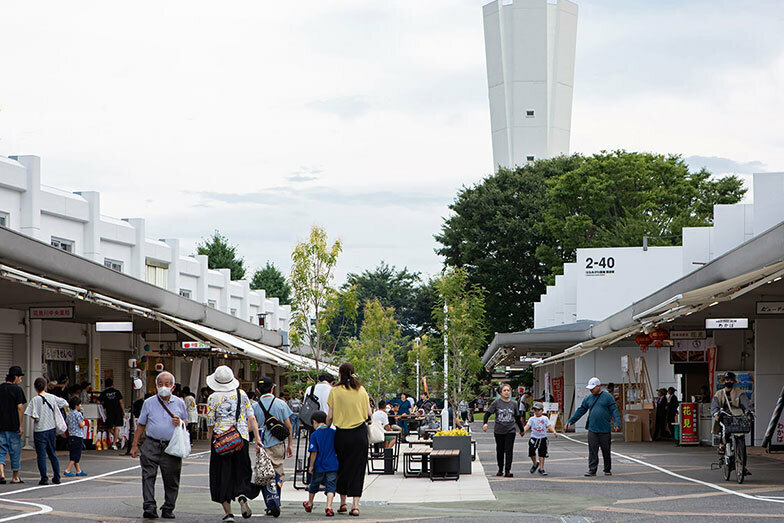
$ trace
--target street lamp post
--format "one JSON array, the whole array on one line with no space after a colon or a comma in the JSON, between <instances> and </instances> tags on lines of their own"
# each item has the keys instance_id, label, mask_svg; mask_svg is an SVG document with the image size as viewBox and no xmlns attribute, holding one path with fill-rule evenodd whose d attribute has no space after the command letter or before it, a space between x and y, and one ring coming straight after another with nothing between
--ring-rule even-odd
<instances>
[{"instance_id":1,"label":"street lamp post","mask_svg":"<svg viewBox=\"0 0 784 523\"><path fill-rule=\"evenodd\" d=\"M420 396L420 340L419 336L414 340L416 345L417 350L416 371L416 398L418 399Z\"/></svg>"}]
</instances>

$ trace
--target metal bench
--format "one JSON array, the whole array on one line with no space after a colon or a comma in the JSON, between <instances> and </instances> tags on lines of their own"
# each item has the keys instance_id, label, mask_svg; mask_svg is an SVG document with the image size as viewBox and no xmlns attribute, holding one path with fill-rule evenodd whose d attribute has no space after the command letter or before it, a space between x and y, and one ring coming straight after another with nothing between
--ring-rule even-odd
<instances>
[{"instance_id":1,"label":"metal bench","mask_svg":"<svg viewBox=\"0 0 784 523\"><path fill-rule=\"evenodd\" d=\"M427 448L419 450L410 450L403 453L403 474L405 478L418 477L429 477L429 457L432 451L431 449ZM414 468L413 464L419 464L419 468Z\"/></svg>"},{"instance_id":2,"label":"metal bench","mask_svg":"<svg viewBox=\"0 0 784 523\"><path fill-rule=\"evenodd\" d=\"M442 480L458 480L460 475L460 451L455 449L445 449L441 450L434 450L430 452L430 477L431 481Z\"/></svg>"}]
</instances>

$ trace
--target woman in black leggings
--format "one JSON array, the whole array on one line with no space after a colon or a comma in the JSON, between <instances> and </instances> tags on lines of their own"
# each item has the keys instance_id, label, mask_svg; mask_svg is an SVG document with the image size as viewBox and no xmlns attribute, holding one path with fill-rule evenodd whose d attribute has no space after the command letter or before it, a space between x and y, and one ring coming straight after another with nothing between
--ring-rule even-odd
<instances>
[{"instance_id":1,"label":"woman in black leggings","mask_svg":"<svg viewBox=\"0 0 784 523\"><path fill-rule=\"evenodd\" d=\"M484 414L483 430L486 432L488 428L488 421L491 414L495 414L494 433L495 438L498 469L497 476L513 477L511 470L514 441L517 431L523 432L523 424L520 417L520 413L516 402L511 401L511 387L507 384L502 384L499 390L502 397L492 402Z\"/></svg>"}]
</instances>

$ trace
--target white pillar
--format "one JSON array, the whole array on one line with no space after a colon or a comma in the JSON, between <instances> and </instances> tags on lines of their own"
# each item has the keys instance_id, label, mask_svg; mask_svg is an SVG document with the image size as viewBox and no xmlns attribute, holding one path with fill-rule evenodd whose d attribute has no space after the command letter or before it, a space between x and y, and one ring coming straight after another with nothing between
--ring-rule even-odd
<instances>
[{"instance_id":1,"label":"white pillar","mask_svg":"<svg viewBox=\"0 0 784 523\"><path fill-rule=\"evenodd\" d=\"M44 375L42 337L42 320L31 320L27 319L27 330L26 334L28 346L25 376L23 380L26 396L29 401L37 395L33 385L35 379ZM33 431L32 422L29 417L25 416L24 445L27 448L32 448L32 441Z\"/></svg>"},{"instance_id":2,"label":"white pillar","mask_svg":"<svg viewBox=\"0 0 784 523\"><path fill-rule=\"evenodd\" d=\"M248 280L241 280L240 283L242 286L242 294L241 303L240 307L238 311L238 317L245 321L250 321L250 308L249 299L250 289Z\"/></svg>"},{"instance_id":3,"label":"white pillar","mask_svg":"<svg viewBox=\"0 0 784 523\"><path fill-rule=\"evenodd\" d=\"M100 251L100 222L101 216L100 197L100 193L92 191L78 192L88 203L88 221L84 227L84 245L83 256L103 265L103 258Z\"/></svg>"},{"instance_id":4,"label":"white pillar","mask_svg":"<svg viewBox=\"0 0 784 523\"><path fill-rule=\"evenodd\" d=\"M43 237L41 229L40 196L41 191L40 172L40 157L29 155L11 156L11 158L17 161L25 167L26 171L26 190L21 196L21 215L19 219L20 226L19 230L24 234L39 240L49 243L51 239Z\"/></svg>"},{"instance_id":5,"label":"white pillar","mask_svg":"<svg viewBox=\"0 0 784 523\"><path fill-rule=\"evenodd\" d=\"M195 297L198 302L206 305L208 301L208 255L196 255L195 258L198 262L200 267L197 287L195 290Z\"/></svg>"},{"instance_id":6,"label":"white pillar","mask_svg":"<svg viewBox=\"0 0 784 523\"><path fill-rule=\"evenodd\" d=\"M217 269L223 277L223 285L220 292L220 299L218 305L218 309L224 312L228 313L230 308L230 290L229 286L231 281L230 273L231 274L230 269L226 268L220 268L222 269Z\"/></svg>"},{"instance_id":7,"label":"white pillar","mask_svg":"<svg viewBox=\"0 0 784 523\"><path fill-rule=\"evenodd\" d=\"M180 291L180 239L164 239L163 241L171 248L171 260L168 272L168 290L177 293Z\"/></svg>"},{"instance_id":8,"label":"white pillar","mask_svg":"<svg viewBox=\"0 0 784 523\"><path fill-rule=\"evenodd\" d=\"M146 243L146 231L145 220L140 218L131 218L125 219L135 230L135 243L131 250L131 263L130 274L139 279L146 282L146 257L145 253Z\"/></svg>"}]
</instances>

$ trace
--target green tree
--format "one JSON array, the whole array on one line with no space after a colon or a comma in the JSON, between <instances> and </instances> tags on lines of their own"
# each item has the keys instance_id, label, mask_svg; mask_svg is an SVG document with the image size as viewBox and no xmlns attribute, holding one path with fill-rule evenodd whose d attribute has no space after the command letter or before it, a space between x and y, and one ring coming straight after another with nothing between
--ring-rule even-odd
<instances>
[{"instance_id":1,"label":"green tree","mask_svg":"<svg viewBox=\"0 0 784 523\"><path fill-rule=\"evenodd\" d=\"M217 229L209 239L203 241L197 247L197 255L208 255L208 269L215 269L228 268L231 272L231 280L241 280L245 278L246 271L244 259L237 255L237 246L229 244L228 238L220 234Z\"/></svg>"},{"instance_id":2,"label":"green tree","mask_svg":"<svg viewBox=\"0 0 784 523\"><path fill-rule=\"evenodd\" d=\"M292 267L290 277L290 284L293 296L290 329L291 342L295 345L308 346L318 370L325 346L325 339L331 319L343 308L347 323L352 315L350 309L352 302L351 293L340 293L333 287L334 271L342 246L341 240L336 240L330 247L324 228L313 226L307 241L298 243L292 254ZM356 311L356 302L354 298L354 311ZM340 341L336 339L334 346Z\"/></svg>"},{"instance_id":3,"label":"green tree","mask_svg":"<svg viewBox=\"0 0 784 523\"><path fill-rule=\"evenodd\" d=\"M378 299L374 299L365 303L363 313L364 318L361 328L360 337L351 339L345 353L346 359L354 365L358 377L373 398L377 400L395 392L397 388L397 367L394 356L397 347L404 344L404 339L394 315L394 309L382 306Z\"/></svg>"},{"instance_id":4,"label":"green tree","mask_svg":"<svg viewBox=\"0 0 784 523\"><path fill-rule=\"evenodd\" d=\"M691 173L680 156L620 151L603 152L589 157L574 155L541 160L511 170L503 168L474 186L462 188L450 208L454 214L446 219L436 239L442 246L436 251L444 257L447 265L467 268L470 280L487 291L488 337L494 332L507 332L532 327L534 304L566 263L574 261L577 247L641 246L643 236L651 237L650 245L680 245L681 227L711 225L713 204L738 202L745 192L740 179L734 176L716 179L706 170Z\"/></svg>"},{"instance_id":5,"label":"green tree","mask_svg":"<svg viewBox=\"0 0 784 523\"><path fill-rule=\"evenodd\" d=\"M439 298L433 310L433 316L438 325L442 325L441 344L445 347L449 366L447 380L448 397L451 405L456 408L460 401L470 399L479 381L479 374L482 368L480 353L485 344L485 304L484 291L480 286L470 283L467 270L460 268L448 268L443 275L436 283Z\"/></svg>"},{"instance_id":6,"label":"green tree","mask_svg":"<svg viewBox=\"0 0 784 523\"><path fill-rule=\"evenodd\" d=\"M250 283L250 288L255 290L262 289L266 291L266 297L270 298L274 297L279 299L279 303L283 305L291 303L291 289L282 272L273 264L268 261L263 269L257 269L254 273Z\"/></svg>"}]
</instances>

